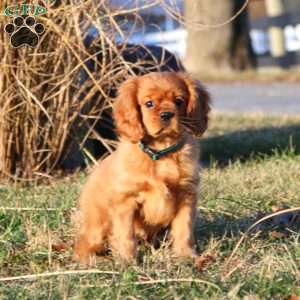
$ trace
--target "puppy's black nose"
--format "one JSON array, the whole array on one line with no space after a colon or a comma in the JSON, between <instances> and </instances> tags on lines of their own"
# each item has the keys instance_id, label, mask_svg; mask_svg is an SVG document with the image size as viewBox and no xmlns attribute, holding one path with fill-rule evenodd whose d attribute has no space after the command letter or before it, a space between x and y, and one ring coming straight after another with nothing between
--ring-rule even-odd
<instances>
[{"instance_id":1,"label":"puppy's black nose","mask_svg":"<svg viewBox=\"0 0 300 300\"><path fill-rule=\"evenodd\" d=\"M161 120L166 121L170 120L175 114L172 112L161 112L160 115Z\"/></svg>"}]
</instances>

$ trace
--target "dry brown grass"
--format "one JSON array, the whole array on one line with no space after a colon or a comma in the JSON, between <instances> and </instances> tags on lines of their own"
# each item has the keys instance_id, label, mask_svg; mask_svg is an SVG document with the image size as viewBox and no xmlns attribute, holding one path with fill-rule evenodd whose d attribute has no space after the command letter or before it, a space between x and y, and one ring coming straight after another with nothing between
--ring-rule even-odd
<instances>
[{"instance_id":1,"label":"dry brown grass","mask_svg":"<svg viewBox=\"0 0 300 300\"><path fill-rule=\"evenodd\" d=\"M99 27L101 23L92 22L100 18L101 6L89 1L78 4L67 4L56 7L49 7L46 17L40 18L46 28L46 32L43 36L38 47L34 49L26 47L13 49L8 42L8 37L1 31L1 72L0 76L1 87L0 133L1 141L0 156L2 177L20 177L24 179L35 179L40 176L51 173L59 161L72 127L85 121L84 112L88 112L90 117L99 115L104 104L101 97L93 98L96 93L106 96L106 89L112 79L117 80L123 72L115 72L114 76L106 77L100 72L88 73L92 86L80 85L78 80L80 69L85 68L85 62L89 59L95 59L95 54L83 45L83 34L88 26L93 24ZM103 61L95 61L98 68L107 73L115 67L112 63L107 63ZM102 50L110 56L113 48L108 47ZM1 27L7 22L7 18L1 17ZM80 24L80 19L87 20L85 25ZM80 96L86 88L90 91L84 95ZM103 43L104 48L108 43ZM88 105L93 100L93 105ZM105 38L109 39L108 34Z\"/></svg>"},{"instance_id":2,"label":"dry brown grass","mask_svg":"<svg viewBox=\"0 0 300 300\"><path fill-rule=\"evenodd\" d=\"M107 6L108 1L64 1L65 4L57 5L48 4L47 14L38 20L45 25L46 31L37 47L33 49L26 47L15 49L11 47L5 32L1 30L0 37L0 48L1 62L0 85L1 100L0 115L0 179L9 179L34 180L51 175L62 156L65 150L73 131L76 131L76 138L80 144L93 134L93 126L101 116L104 109L110 106L109 92L112 86L117 85L127 74L132 72L131 67L120 55L122 48L117 46L115 42L115 35L126 36L116 21L117 15L126 15L126 10L111 11ZM85 46L83 41L87 30L91 26L96 27L100 34L89 47ZM79 82L80 74L85 70L88 80L83 84ZM1 28L10 21L8 17L1 16ZM0 1L1 7L13 4L14 1ZM93 72L86 65L87 60L95 64Z\"/></svg>"}]
</instances>

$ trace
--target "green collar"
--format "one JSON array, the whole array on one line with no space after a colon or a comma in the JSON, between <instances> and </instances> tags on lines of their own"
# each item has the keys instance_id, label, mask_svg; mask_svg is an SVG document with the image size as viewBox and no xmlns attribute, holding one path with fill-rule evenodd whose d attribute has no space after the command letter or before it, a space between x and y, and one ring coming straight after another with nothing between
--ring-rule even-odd
<instances>
[{"instance_id":1,"label":"green collar","mask_svg":"<svg viewBox=\"0 0 300 300\"><path fill-rule=\"evenodd\" d=\"M183 138L182 140L181 140L177 143L169 147L162 150L156 150L147 146L142 140L139 142L139 146L143 152L145 152L153 161L158 160L162 157L168 155L169 153L173 153L180 149L184 144Z\"/></svg>"}]
</instances>

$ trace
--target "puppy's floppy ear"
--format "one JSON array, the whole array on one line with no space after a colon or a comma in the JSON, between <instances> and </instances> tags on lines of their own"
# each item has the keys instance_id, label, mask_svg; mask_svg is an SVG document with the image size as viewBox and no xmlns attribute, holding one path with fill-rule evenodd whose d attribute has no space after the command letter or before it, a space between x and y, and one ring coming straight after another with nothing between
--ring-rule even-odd
<instances>
[{"instance_id":1,"label":"puppy's floppy ear","mask_svg":"<svg viewBox=\"0 0 300 300\"><path fill-rule=\"evenodd\" d=\"M144 130L142 124L141 118L141 114L137 99L138 83L138 77L133 77L128 79L123 83L121 85L119 89L117 98L113 106L113 114L116 126L117 131L121 137L135 143L142 139L144 135Z\"/></svg>"},{"instance_id":2,"label":"puppy's floppy ear","mask_svg":"<svg viewBox=\"0 0 300 300\"><path fill-rule=\"evenodd\" d=\"M180 78L184 81L188 90L189 96L186 112L186 115L188 126L192 131L194 135L198 137L202 136L207 128L208 124L208 114L210 110L210 96L203 85L198 81L193 79L188 75L184 73L179 73Z\"/></svg>"}]
</instances>

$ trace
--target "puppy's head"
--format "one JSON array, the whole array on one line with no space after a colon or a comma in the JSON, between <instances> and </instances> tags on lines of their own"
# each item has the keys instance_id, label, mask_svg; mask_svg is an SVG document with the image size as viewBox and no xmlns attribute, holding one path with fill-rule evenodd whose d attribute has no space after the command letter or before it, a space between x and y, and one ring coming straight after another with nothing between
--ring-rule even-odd
<instances>
[{"instance_id":1,"label":"puppy's head","mask_svg":"<svg viewBox=\"0 0 300 300\"><path fill-rule=\"evenodd\" d=\"M185 73L165 72L163 73L151 73L143 76L128 78L120 87L113 111L117 130L120 136L132 142L137 142L147 135L156 138L162 136L180 136L183 132L188 131L197 136L201 136L207 128L209 107L209 96L204 87Z\"/></svg>"}]
</instances>

